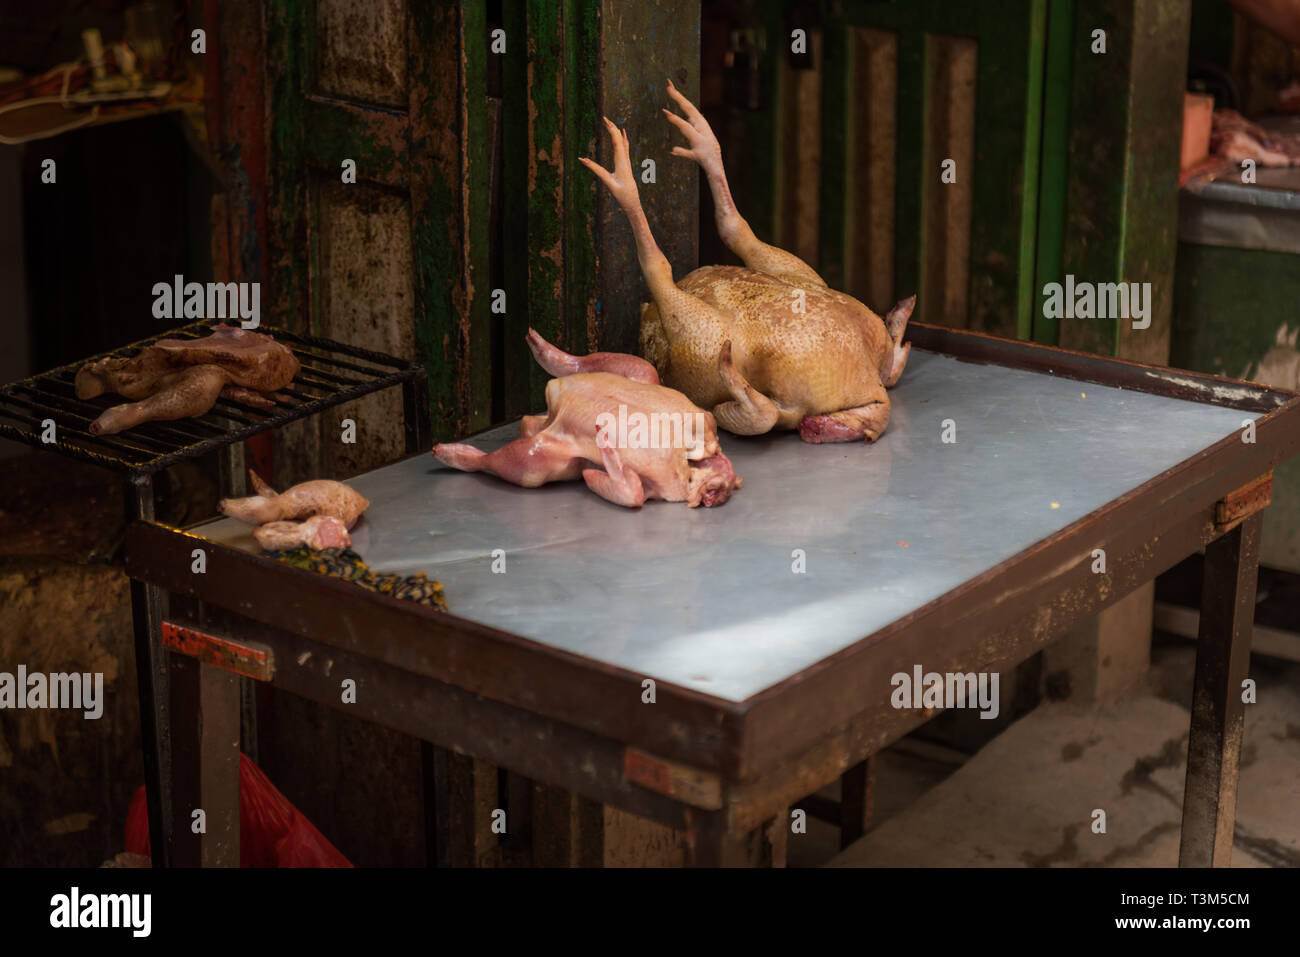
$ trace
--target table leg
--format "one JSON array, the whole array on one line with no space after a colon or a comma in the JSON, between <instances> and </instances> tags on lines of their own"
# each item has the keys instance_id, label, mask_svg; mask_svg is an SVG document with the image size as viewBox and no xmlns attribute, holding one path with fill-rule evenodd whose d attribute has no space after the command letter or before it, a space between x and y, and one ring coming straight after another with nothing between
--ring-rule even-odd
<instances>
[{"instance_id":1,"label":"table leg","mask_svg":"<svg viewBox=\"0 0 1300 957\"><path fill-rule=\"evenodd\" d=\"M565 789L534 781L532 785L531 805L532 853L534 867L601 867L604 863L604 809L602 804Z\"/></svg>"},{"instance_id":2,"label":"table leg","mask_svg":"<svg viewBox=\"0 0 1300 957\"><path fill-rule=\"evenodd\" d=\"M165 609L166 595L158 588L131 579L130 590L140 717L140 732L150 834L151 856L153 867L168 867L171 863L172 808L171 789L171 748L168 719L168 677L166 667L167 654L161 645L159 628ZM131 477L127 497L127 521L152 521L155 515L152 477L147 474Z\"/></svg>"},{"instance_id":3,"label":"table leg","mask_svg":"<svg viewBox=\"0 0 1300 957\"><path fill-rule=\"evenodd\" d=\"M868 758L845 771L841 777L840 828L840 846L843 850L862 836L870 825L874 803L875 763L872 758Z\"/></svg>"},{"instance_id":4,"label":"table leg","mask_svg":"<svg viewBox=\"0 0 1300 957\"><path fill-rule=\"evenodd\" d=\"M430 745L424 750L426 823L432 838L426 840L431 861L440 867L490 867L500 865L499 838L492 830L493 814L497 809L498 783L496 767L470 757Z\"/></svg>"},{"instance_id":5,"label":"table leg","mask_svg":"<svg viewBox=\"0 0 1300 957\"><path fill-rule=\"evenodd\" d=\"M452 863L450 832L448 827L447 806L452 794L449 789L448 764L449 753L426 741L421 741L421 755L424 798L426 865L430 867L446 867ZM408 455L429 450L431 441L427 381L427 375L422 372L419 376L402 383L403 417L405 450Z\"/></svg>"},{"instance_id":6,"label":"table leg","mask_svg":"<svg viewBox=\"0 0 1300 957\"><path fill-rule=\"evenodd\" d=\"M220 490L222 497L235 498L247 495L247 459L245 443L239 442L223 446L218 452ZM259 735L257 728L257 682L247 677L240 680L241 712L241 746L244 753L256 763L260 760Z\"/></svg>"},{"instance_id":7,"label":"table leg","mask_svg":"<svg viewBox=\"0 0 1300 957\"><path fill-rule=\"evenodd\" d=\"M1206 547L1184 801L1179 863L1183 867L1228 866L1232 849L1239 759L1244 722L1243 683L1248 673L1257 579L1261 513L1256 513Z\"/></svg>"},{"instance_id":8,"label":"table leg","mask_svg":"<svg viewBox=\"0 0 1300 957\"><path fill-rule=\"evenodd\" d=\"M402 383L405 441L406 453L411 454L429 449L431 443L429 410L427 390L427 376L423 374Z\"/></svg>"},{"instance_id":9,"label":"table leg","mask_svg":"<svg viewBox=\"0 0 1300 957\"><path fill-rule=\"evenodd\" d=\"M170 688L173 722L172 796L177 814L173 837L173 865L189 867L238 867L240 860L239 808L240 676L202 663L188 655L172 654L170 664ZM194 830L197 810L202 810L203 830L197 834Z\"/></svg>"},{"instance_id":10,"label":"table leg","mask_svg":"<svg viewBox=\"0 0 1300 957\"><path fill-rule=\"evenodd\" d=\"M739 835L730 834L727 829L725 813L721 811L691 811L687 833L687 864L693 867L785 867L789 827L785 808L758 828Z\"/></svg>"},{"instance_id":11,"label":"table leg","mask_svg":"<svg viewBox=\"0 0 1300 957\"><path fill-rule=\"evenodd\" d=\"M440 792L443 782L444 772L442 766L444 751L423 739L420 743L423 792L423 802L425 831L426 867L433 868L447 866L447 837L441 825L439 813L441 809Z\"/></svg>"}]
</instances>

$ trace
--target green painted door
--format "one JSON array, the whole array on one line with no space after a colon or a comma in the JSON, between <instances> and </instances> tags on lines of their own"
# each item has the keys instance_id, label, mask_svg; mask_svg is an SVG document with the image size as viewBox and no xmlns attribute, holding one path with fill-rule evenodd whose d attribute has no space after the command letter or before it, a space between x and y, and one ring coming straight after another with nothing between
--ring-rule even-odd
<instances>
[{"instance_id":1,"label":"green painted door","mask_svg":"<svg viewBox=\"0 0 1300 957\"><path fill-rule=\"evenodd\" d=\"M827 4L824 39L820 246L821 271L830 284L863 298L878 309L912 292L918 292L917 319L1024 338L1033 334L1043 116L1044 62L1048 36L1047 0L1008 0L998 3L902 2L845 2Z\"/></svg>"},{"instance_id":2,"label":"green painted door","mask_svg":"<svg viewBox=\"0 0 1300 957\"><path fill-rule=\"evenodd\" d=\"M487 424L489 416L488 157L486 90L487 34L483 2L431 3L397 0L358 4L349 0L268 0L266 58L270 106L270 282L278 320L300 330L423 361L427 369L434 437L446 439ZM318 423L319 435L290 437L282 454L307 468L315 439L325 471L351 473L389 460L402 451L400 401L394 394L367 398ZM355 420L358 442L347 446L338 440L340 418Z\"/></svg>"}]
</instances>

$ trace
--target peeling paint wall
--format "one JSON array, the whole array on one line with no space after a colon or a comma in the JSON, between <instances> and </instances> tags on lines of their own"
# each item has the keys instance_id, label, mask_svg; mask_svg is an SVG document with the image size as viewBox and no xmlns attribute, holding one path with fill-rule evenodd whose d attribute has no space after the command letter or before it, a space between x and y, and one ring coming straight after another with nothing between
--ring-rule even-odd
<instances>
[{"instance_id":1,"label":"peeling paint wall","mask_svg":"<svg viewBox=\"0 0 1300 957\"><path fill-rule=\"evenodd\" d=\"M406 358L415 359L414 314L410 205L406 198L368 185L347 186L322 178L317 187L316 213L319 237L320 280L316 285L317 307L316 331L320 335L353 345ZM319 445L326 474L344 477L382 465L404 453L404 439L401 392L391 389L342 405L319 418ZM348 445L341 441L341 421L351 418L355 422L357 442Z\"/></svg>"}]
</instances>

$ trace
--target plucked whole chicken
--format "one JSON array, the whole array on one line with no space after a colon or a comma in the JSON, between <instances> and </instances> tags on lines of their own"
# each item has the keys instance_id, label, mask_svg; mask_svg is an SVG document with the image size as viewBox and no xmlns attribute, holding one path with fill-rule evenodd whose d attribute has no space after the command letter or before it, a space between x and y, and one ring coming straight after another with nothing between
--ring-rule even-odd
<instances>
[{"instance_id":1,"label":"plucked whole chicken","mask_svg":"<svg viewBox=\"0 0 1300 957\"><path fill-rule=\"evenodd\" d=\"M527 342L540 366L554 376L545 389L547 413L522 418L519 438L490 453L462 443L438 444L431 451L442 462L461 471L486 471L519 486L535 487L551 482L581 479L598 495L620 506L639 507L648 499L686 502L689 507L722 505L743 483L718 443L715 419L677 391L660 385L654 367L638 357L616 353L597 353L580 358L561 351L530 330Z\"/></svg>"},{"instance_id":2,"label":"plucked whole chicken","mask_svg":"<svg viewBox=\"0 0 1300 957\"><path fill-rule=\"evenodd\" d=\"M612 173L590 159L581 160L608 188L627 216L653 303L643 306L639 346L665 383L712 413L721 427L739 435L763 434L773 429L796 429L806 442L874 441L885 431L891 410L887 390L902 374L910 348L902 337L916 297L897 303L884 319L848 295L829 289L820 276L797 256L760 241L739 213L729 191L719 144L702 114L669 81L667 91L686 117L664 110L668 120L684 134L690 147L674 147L673 154L694 160L706 174L714 201L717 227L726 246L744 261L746 267L704 266L674 284L671 267L654 240L639 199L626 133L604 120L615 151Z\"/></svg>"}]
</instances>

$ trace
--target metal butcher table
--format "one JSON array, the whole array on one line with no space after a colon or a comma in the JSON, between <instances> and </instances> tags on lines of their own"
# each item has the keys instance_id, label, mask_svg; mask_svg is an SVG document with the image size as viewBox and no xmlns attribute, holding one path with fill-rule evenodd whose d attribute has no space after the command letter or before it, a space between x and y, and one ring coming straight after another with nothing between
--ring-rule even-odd
<instances>
[{"instance_id":1,"label":"metal butcher table","mask_svg":"<svg viewBox=\"0 0 1300 957\"><path fill-rule=\"evenodd\" d=\"M781 862L790 804L861 768L865 759L933 716L935 709L896 709L890 702L896 672L1002 672L1193 552L1207 545L1181 851L1182 865L1226 865L1230 853L1260 525L1273 467L1300 450L1300 396L1281 390L917 324L909 368L894 391L890 429L876 444L808 446L791 433L721 440L746 484L726 505L708 510L655 501L637 511L611 506L577 482L525 491L485 475L458 474L423 453L350 481L373 503L354 533L354 547L376 572L424 572L444 583L451 615L417 606L259 557L248 527L225 518L185 530L139 521L128 533L128 574L172 593L174 615L163 637L193 704L172 702L177 820L199 805L209 812L206 838L176 826L177 862L237 862L236 675L245 674L466 755L683 830L694 863ZM441 861L473 859L476 842L492 840L484 820L454 826L438 822ZM471 440L488 449L517 434L507 425ZM434 804L446 810L447 775L430 774ZM344 678L356 680L356 703L340 702ZM206 551L206 574L190 572L195 548ZM1093 572L1097 548L1105 551L1105 573Z\"/></svg>"}]
</instances>

